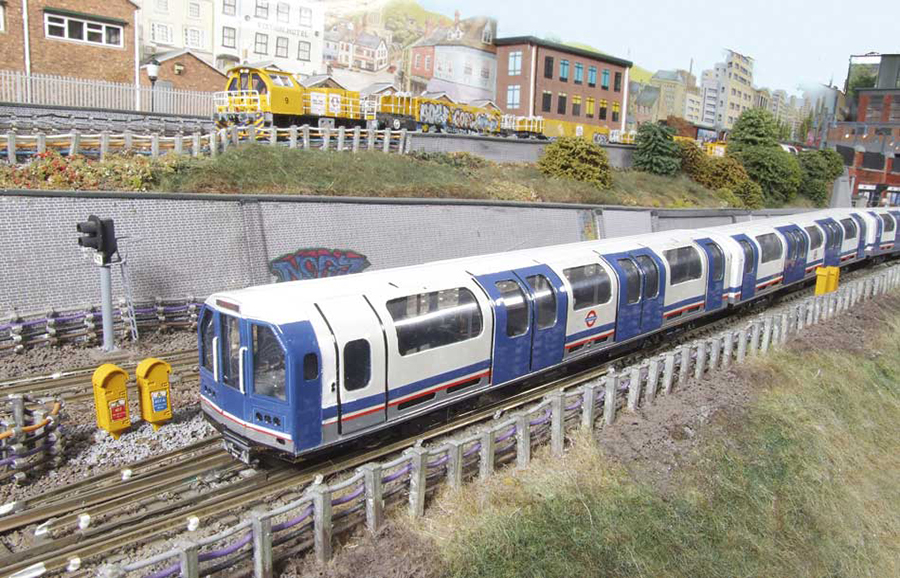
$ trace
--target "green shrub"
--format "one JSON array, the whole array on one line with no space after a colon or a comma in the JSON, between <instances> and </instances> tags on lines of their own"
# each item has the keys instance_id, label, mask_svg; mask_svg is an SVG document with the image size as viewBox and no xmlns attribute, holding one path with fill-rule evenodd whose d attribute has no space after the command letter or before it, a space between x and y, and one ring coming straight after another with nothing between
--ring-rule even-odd
<instances>
[{"instance_id":1,"label":"green shrub","mask_svg":"<svg viewBox=\"0 0 900 578\"><path fill-rule=\"evenodd\" d=\"M791 201L798 193L802 180L802 171L796 157L778 147L755 146L747 147L734 156L741 162L751 180L759 184L762 190L766 205L775 206L780 206Z\"/></svg>"},{"instance_id":2,"label":"green shrub","mask_svg":"<svg viewBox=\"0 0 900 578\"><path fill-rule=\"evenodd\" d=\"M712 189L716 190L722 188L727 188L733 190L741 183L750 178L740 161L732 157L727 156L725 157L710 157L707 163L705 172L700 177L699 182Z\"/></svg>"},{"instance_id":3,"label":"green shrub","mask_svg":"<svg viewBox=\"0 0 900 578\"><path fill-rule=\"evenodd\" d=\"M700 182L707 170L710 162L710 158L694 141L677 141L681 163L681 171L687 175L696 182Z\"/></svg>"},{"instance_id":4,"label":"green shrub","mask_svg":"<svg viewBox=\"0 0 900 578\"><path fill-rule=\"evenodd\" d=\"M582 138L572 137L561 137L547 145L538 163L539 170L545 175L560 178L566 178L591 183L604 190L612 185L612 174L606 151L599 145Z\"/></svg>"},{"instance_id":5,"label":"green shrub","mask_svg":"<svg viewBox=\"0 0 900 578\"><path fill-rule=\"evenodd\" d=\"M765 201L762 189L759 184L751 180L747 179L738 184L734 190L734 194L739 200L744 207L751 209L762 209L765 205Z\"/></svg>"},{"instance_id":6,"label":"green shrub","mask_svg":"<svg viewBox=\"0 0 900 578\"><path fill-rule=\"evenodd\" d=\"M778 127L774 116L766 109L754 108L743 112L735 123L734 127L729 136L728 143L728 149L730 153L735 154L749 147L778 147Z\"/></svg>"},{"instance_id":7,"label":"green shrub","mask_svg":"<svg viewBox=\"0 0 900 578\"><path fill-rule=\"evenodd\" d=\"M824 158L829 168L829 178L832 180L836 179L842 175L844 170L844 162L843 158L836 150L830 149L824 149L819 151Z\"/></svg>"},{"instance_id":8,"label":"green shrub","mask_svg":"<svg viewBox=\"0 0 900 578\"><path fill-rule=\"evenodd\" d=\"M634 153L634 168L648 173L665 176L674 176L682 165L678 147L673 139L674 131L667 127L653 123L644 123L638 130L636 140L636 149Z\"/></svg>"}]
</instances>

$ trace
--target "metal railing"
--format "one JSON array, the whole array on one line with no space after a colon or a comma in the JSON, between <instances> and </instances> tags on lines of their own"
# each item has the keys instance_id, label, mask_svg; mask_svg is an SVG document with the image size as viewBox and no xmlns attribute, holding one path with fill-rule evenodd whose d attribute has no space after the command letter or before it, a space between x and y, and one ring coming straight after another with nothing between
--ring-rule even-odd
<instances>
[{"instance_id":1,"label":"metal railing","mask_svg":"<svg viewBox=\"0 0 900 578\"><path fill-rule=\"evenodd\" d=\"M242 90L240 91L224 91L214 93L213 98L216 113L257 113L262 111L261 100L259 92L255 90Z\"/></svg>"},{"instance_id":2,"label":"metal railing","mask_svg":"<svg viewBox=\"0 0 900 578\"><path fill-rule=\"evenodd\" d=\"M40 74L27 75L23 72L0 70L0 102L98 109L163 113L198 116L211 116L214 112L212 92L187 91L157 87L139 87L132 84Z\"/></svg>"}]
</instances>

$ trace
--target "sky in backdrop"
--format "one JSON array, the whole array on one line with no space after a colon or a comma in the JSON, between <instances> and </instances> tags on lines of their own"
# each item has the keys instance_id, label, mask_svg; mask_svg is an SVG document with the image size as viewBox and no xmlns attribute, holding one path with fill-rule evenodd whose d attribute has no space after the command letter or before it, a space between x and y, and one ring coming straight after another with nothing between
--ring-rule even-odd
<instances>
[{"instance_id":1,"label":"sky in backdrop","mask_svg":"<svg viewBox=\"0 0 900 578\"><path fill-rule=\"evenodd\" d=\"M492 16L499 21L498 36L532 35L588 44L603 52L627 59L651 71L662 69L690 69L692 58L695 75L723 60L726 47L754 58L754 83L758 86L798 93L800 85L832 82L842 88L847 74L849 55L871 52L900 53L900 0L835 1L831 0L680 0L581 0L418 0L425 8L451 16L458 8L463 18L478 15Z\"/></svg>"}]
</instances>

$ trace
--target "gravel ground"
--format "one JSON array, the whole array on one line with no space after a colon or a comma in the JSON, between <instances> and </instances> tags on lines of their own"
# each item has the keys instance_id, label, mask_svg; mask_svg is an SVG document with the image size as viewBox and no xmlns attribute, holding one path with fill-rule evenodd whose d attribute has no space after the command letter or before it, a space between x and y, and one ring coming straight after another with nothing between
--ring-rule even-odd
<instances>
[{"instance_id":1,"label":"gravel ground","mask_svg":"<svg viewBox=\"0 0 900 578\"><path fill-rule=\"evenodd\" d=\"M143 333L137 342L117 340L119 350L109 355L96 346L68 344L56 347L44 346L27 350L21 353L7 353L0 356L0 380L8 380L38 375L43 375L80 368L97 366L103 363L111 356L127 355L130 361L137 362L146 357L197 348L197 337L194 331L184 331L154 332Z\"/></svg>"}]
</instances>

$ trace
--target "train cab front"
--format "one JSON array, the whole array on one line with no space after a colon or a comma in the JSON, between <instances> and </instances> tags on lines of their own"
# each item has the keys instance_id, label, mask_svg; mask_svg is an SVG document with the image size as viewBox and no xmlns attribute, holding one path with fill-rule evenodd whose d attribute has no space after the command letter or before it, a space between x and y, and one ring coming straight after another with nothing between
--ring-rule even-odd
<instances>
[{"instance_id":1,"label":"train cab front","mask_svg":"<svg viewBox=\"0 0 900 578\"><path fill-rule=\"evenodd\" d=\"M226 294L210 297L202 309L198 326L201 408L206 418L222 436L225 447L235 458L250 464L262 454L275 453L279 458L291 460L321 444L321 356L312 326L306 321L280 319L265 310L265 300L252 311L242 307L238 290L232 295Z\"/></svg>"}]
</instances>

